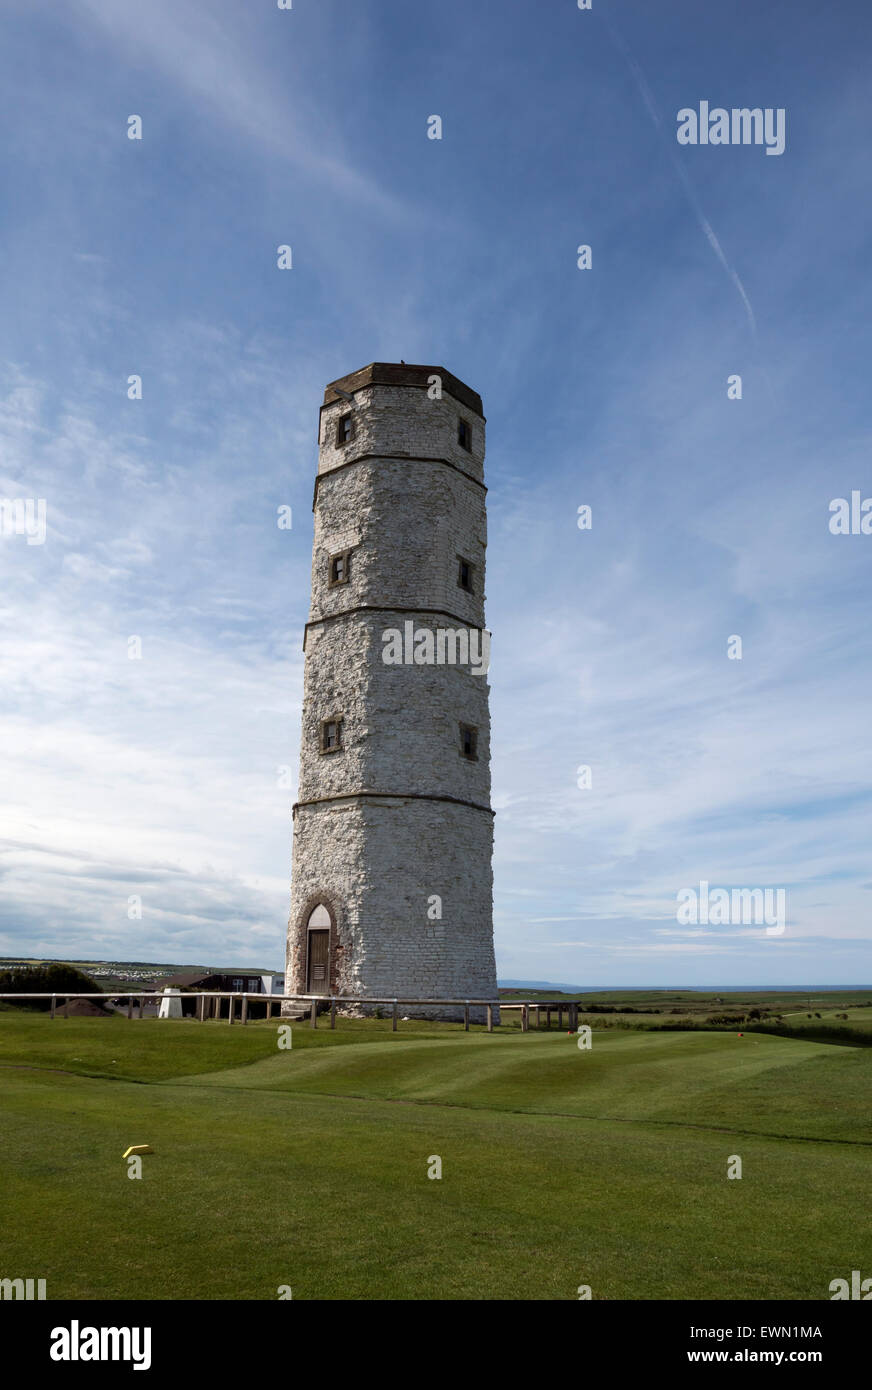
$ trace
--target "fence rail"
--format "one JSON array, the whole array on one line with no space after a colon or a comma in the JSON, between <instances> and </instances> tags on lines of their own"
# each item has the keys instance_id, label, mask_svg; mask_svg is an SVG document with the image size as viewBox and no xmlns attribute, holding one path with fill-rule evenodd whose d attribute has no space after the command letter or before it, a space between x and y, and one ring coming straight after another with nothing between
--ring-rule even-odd
<instances>
[{"instance_id":1,"label":"fence rail","mask_svg":"<svg viewBox=\"0 0 872 1390\"><path fill-rule=\"evenodd\" d=\"M537 1027L541 1028L541 1014L545 1011L547 1028L551 1029L551 1016L555 1010L558 1015L558 1027L562 1029L564 1009L571 1029L577 1030L579 1005L576 1001L504 1001L487 999L435 999L287 994L266 994L235 991L194 991L169 995L155 990L113 991L109 992L57 994L49 993L0 993L0 1000L51 1000L50 1017L54 1020L59 1004L65 1018L69 1018L68 1003L74 1000L128 1000L127 1017L132 1020L134 999L138 1001L138 1017L142 1019L145 1001L197 999L197 1020L203 1022L207 1016L220 1018L222 999L229 999L228 1013L229 1023L235 1023L236 1001L241 999L240 1022L247 1025L249 1002L266 1003L266 1019L272 1018L272 1004L277 1003L310 1003L310 1024L316 1029L318 1006L330 1005L330 1027L335 1028L337 1005L391 1006L392 1031L397 1031L399 1005L464 1008L464 1030L469 1031L470 1008L485 1008L487 1012L487 1032L494 1032L494 1008L505 1010L521 1010L521 1031L529 1031L530 1010L536 1010Z\"/></svg>"}]
</instances>

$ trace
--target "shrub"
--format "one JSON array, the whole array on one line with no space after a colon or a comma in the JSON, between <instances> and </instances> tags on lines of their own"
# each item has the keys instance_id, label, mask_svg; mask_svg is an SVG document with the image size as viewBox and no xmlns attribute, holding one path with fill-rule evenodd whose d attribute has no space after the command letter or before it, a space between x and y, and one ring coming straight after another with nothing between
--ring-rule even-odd
<instances>
[{"instance_id":1,"label":"shrub","mask_svg":"<svg viewBox=\"0 0 872 1390\"><path fill-rule=\"evenodd\" d=\"M0 971L0 993L52 993L72 997L78 993L99 993L99 986L73 965L57 962L37 966ZM22 1000L18 1007L27 1007L39 1010L49 1010L51 1000Z\"/></svg>"}]
</instances>

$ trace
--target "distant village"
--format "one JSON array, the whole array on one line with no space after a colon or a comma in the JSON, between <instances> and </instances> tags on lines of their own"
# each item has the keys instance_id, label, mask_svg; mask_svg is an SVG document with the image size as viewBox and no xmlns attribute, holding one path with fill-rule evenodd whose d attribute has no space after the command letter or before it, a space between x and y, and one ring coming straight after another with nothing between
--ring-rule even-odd
<instances>
[{"instance_id":1,"label":"distant village","mask_svg":"<svg viewBox=\"0 0 872 1390\"><path fill-rule=\"evenodd\" d=\"M152 988L180 984L183 975L185 985L210 979L237 981L239 990L249 989L253 992L282 992L284 973L260 968L187 966L171 963L69 960L58 962L54 959L0 957L0 969L33 969L52 963L71 965L82 971L102 987L110 990L117 985L134 984ZM272 990L266 990L264 983L266 979L282 981L281 987L273 986ZM222 988L233 989L238 986L234 983L229 983Z\"/></svg>"}]
</instances>

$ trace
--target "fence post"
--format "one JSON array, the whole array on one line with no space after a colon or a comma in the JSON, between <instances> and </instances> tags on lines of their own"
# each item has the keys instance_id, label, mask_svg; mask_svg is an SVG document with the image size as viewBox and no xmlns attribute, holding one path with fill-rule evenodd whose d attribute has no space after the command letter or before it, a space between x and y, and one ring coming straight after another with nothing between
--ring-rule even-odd
<instances>
[{"instance_id":1,"label":"fence post","mask_svg":"<svg viewBox=\"0 0 872 1390\"><path fill-rule=\"evenodd\" d=\"M331 1001L330 1028L335 1030L336 1010L336 998L332 996Z\"/></svg>"},{"instance_id":2,"label":"fence post","mask_svg":"<svg viewBox=\"0 0 872 1390\"><path fill-rule=\"evenodd\" d=\"M138 1017L140 1020L143 1019L144 1003L144 996L140 994L139 998L138 1011Z\"/></svg>"},{"instance_id":3,"label":"fence post","mask_svg":"<svg viewBox=\"0 0 872 1390\"><path fill-rule=\"evenodd\" d=\"M50 1013L51 1019L55 1019L56 1005L56 996L53 994L51 998L51 1009Z\"/></svg>"},{"instance_id":4,"label":"fence post","mask_svg":"<svg viewBox=\"0 0 872 1390\"><path fill-rule=\"evenodd\" d=\"M229 1021L231 1025L234 1023L235 1003L235 996L231 993L228 1000L229 1006Z\"/></svg>"},{"instance_id":5,"label":"fence post","mask_svg":"<svg viewBox=\"0 0 872 1390\"><path fill-rule=\"evenodd\" d=\"M521 1018L522 1032L527 1032L529 1027L528 1012L528 1008L526 1005L522 1005L521 1012Z\"/></svg>"},{"instance_id":6,"label":"fence post","mask_svg":"<svg viewBox=\"0 0 872 1390\"><path fill-rule=\"evenodd\" d=\"M311 1026L313 1029L317 1028L317 1001L313 998L311 1005L311 1014L310 1012Z\"/></svg>"},{"instance_id":7,"label":"fence post","mask_svg":"<svg viewBox=\"0 0 872 1390\"><path fill-rule=\"evenodd\" d=\"M536 1024L537 1030L541 1028L541 1009L537 1004L536 1009Z\"/></svg>"},{"instance_id":8,"label":"fence post","mask_svg":"<svg viewBox=\"0 0 872 1390\"><path fill-rule=\"evenodd\" d=\"M398 1001L394 998L392 1008L392 1031L396 1032L398 1024Z\"/></svg>"},{"instance_id":9,"label":"fence post","mask_svg":"<svg viewBox=\"0 0 872 1390\"><path fill-rule=\"evenodd\" d=\"M201 993L198 997L197 1014L198 1021L205 1022L205 1011L206 999L205 994Z\"/></svg>"},{"instance_id":10,"label":"fence post","mask_svg":"<svg viewBox=\"0 0 872 1390\"><path fill-rule=\"evenodd\" d=\"M560 1031L562 1031L563 1011L563 1007L561 1003L558 1007L558 1027Z\"/></svg>"},{"instance_id":11,"label":"fence post","mask_svg":"<svg viewBox=\"0 0 872 1390\"><path fill-rule=\"evenodd\" d=\"M469 1032L469 1002L466 1000L464 1008L464 1030Z\"/></svg>"},{"instance_id":12,"label":"fence post","mask_svg":"<svg viewBox=\"0 0 872 1390\"><path fill-rule=\"evenodd\" d=\"M241 1021L243 1025L247 1024L248 1006L248 995L244 993L242 997L241 1016Z\"/></svg>"},{"instance_id":13,"label":"fence post","mask_svg":"<svg viewBox=\"0 0 872 1390\"><path fill-rule=\"evenodd\" d=\"M493 1006L489 1003L487 1006L487 1031L492 1034L493 1031Z\"/></svg>"},{"instance_id":14,"label":"fence post","mask_svg":"<svg viewBox=\"0 0 872 1390\"><path fill-rule=\"evenodd\" d=\"M128 996L128 1001L127 1018L132 1020L133 1012L133 998L132 994Z\"/></svg>"}]
</instances>

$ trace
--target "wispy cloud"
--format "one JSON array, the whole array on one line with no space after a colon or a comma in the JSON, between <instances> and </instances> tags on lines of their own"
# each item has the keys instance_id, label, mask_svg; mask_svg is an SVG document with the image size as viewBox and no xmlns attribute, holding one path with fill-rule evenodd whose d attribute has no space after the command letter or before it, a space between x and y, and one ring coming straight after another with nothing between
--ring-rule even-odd
<instances>
[{"instance_id":1,"label":"wispy cloud","mask_svg":"<svg viewBox=\"0 0 872 1390\"><path fill-rule=\"evenodd\" d=\"M337 130L307 77L318 62L329 63L335 55L335 35L319 37L309 25L306 46L301 50L297 36L287 37L280 26L287 26L289 16L277 9L269 17L271 25L253 24L246 8L221 0L206 6L184 6L172 0L151 0L148 5L135 10L124 0L73 0L72 15L89 22L123 53L130 66L150 64L170 81L201 120L214 121L222 131L234 130L269 160L288 164L316 182L325 184L336 197L394 219L417 221L413 205L366 172L360 161L341 153ZM279 46L285 60L280 74L272 68L270 49ZM312 51L313 41L318 48L318 59ZM162 111L155 119L165 123Z\"/></svg>"},{"instance_id":2,"label":"wispy cloud","mask_svg":"<svg viewBox=\"0 0 872 1390\"><path fill-rule=\"evenodd\" d=\"M678 157L675 147L675 132L665 130L653 93L641 68L633 56L615 24L603 9L598 14L629 68L647 111L654 125L700 228L722 268L736 289L745 309L751 331L756 339L757 325L753 308L744 286L735 268L729 261L709 219L704 213L685 166Z\"/></svg>"}]
</instances>

